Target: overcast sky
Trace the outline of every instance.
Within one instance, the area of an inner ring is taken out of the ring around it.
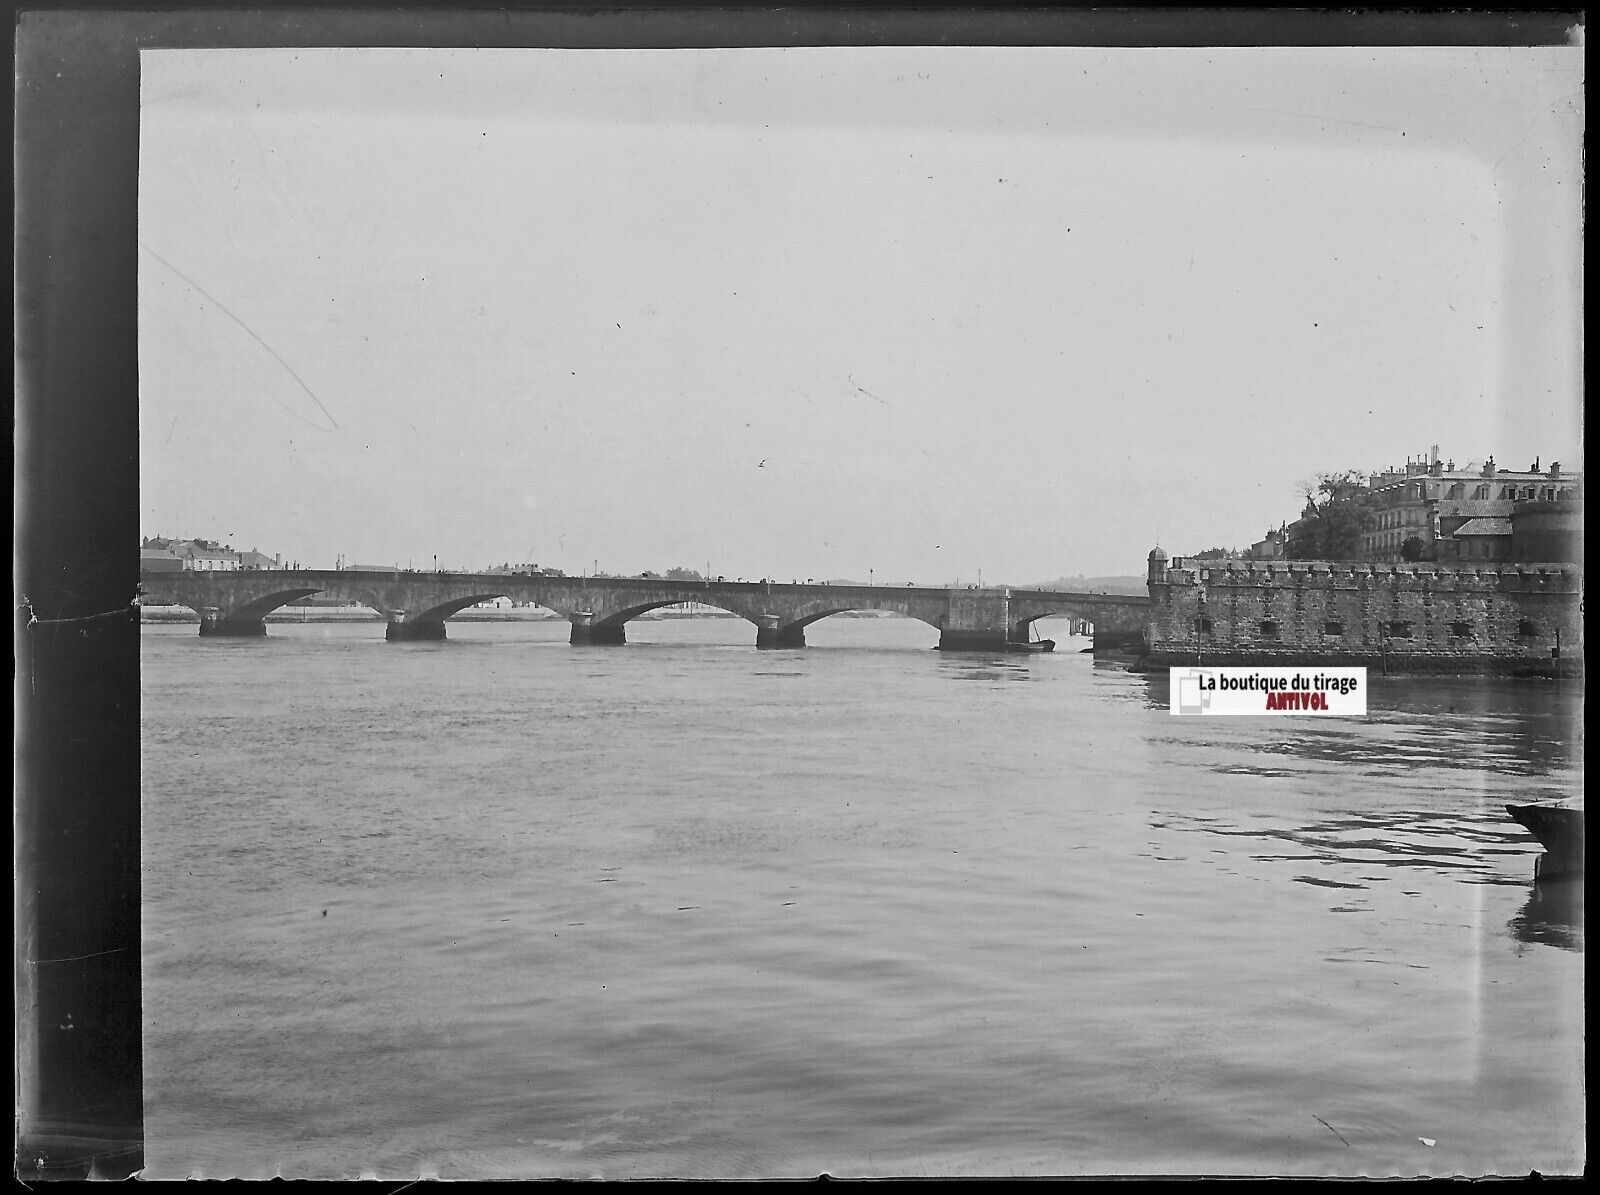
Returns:
[[[1011,582],[1142,571],[1146,552],[1247,544],[1300,509],[1300,483],[1319,471],[1400,463],[1436,444],[1451,458],[1580,468],[1582,49],[851,49],[731,50],[144,50],[140,195],[141,521],[144,533],[211,537],[326,567],[345,562],[474,568],[509,560],[628,573],[681,565],[742,577]]]

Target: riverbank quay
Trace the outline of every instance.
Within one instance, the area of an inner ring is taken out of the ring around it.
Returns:
[[[1376,674],[1573,678],[1584,675],[1583,582],[1581,570],[1572,564],[1524,564],[1472,567],[1425,564],[1393,565],[1334,562],[1186,561],[1155,549],[1149,557],[1148,590],[1151,598],[1141,664],[1153,669],[1175,666],[1361,666]]]

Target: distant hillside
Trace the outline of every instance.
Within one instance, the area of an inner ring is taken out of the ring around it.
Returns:
[[[1084,592],[1097,592],[1139,595],[1144,596],[1147,592],[1146,578],[1140,576],[1114,576],[1094,577],[1074,576],[1014,586],[1011,588]]]

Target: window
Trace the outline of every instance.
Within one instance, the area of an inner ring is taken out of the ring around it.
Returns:
[[[1529,638],[1535,637],[1538,633],[1537,624],[1530,620],[1523,619],[1518,623],[1518,635],[1522,637]]]
[[[1261,637],[1268,639],[1277,639],[1279,635],[1279,624],[1275,621],[1268,620],[1260,622],[1260,631]]]
[[[1412,634],[1412,624],[1408,621],[1391,621],[1387,627],[1387,635],[1392,638],[1410,638]]]
[[[1462,621],[1455,621],[1450,624],[1451,633],[1453,637],[1469,639],[1473,637],[1473,627],[1470,622]]]
[[[1211,619],[1202,617],[1195,620],[1194,628],[1197,633],[1210,633],[1214,627]]]
[[[1341,621],[1333,620],[1325,622],[1324,631],[1325,635],[1334,636],[1338,636],[1343,635],[1345,631],[1344,625]]]

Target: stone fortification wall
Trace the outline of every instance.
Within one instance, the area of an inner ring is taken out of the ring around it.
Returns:
[[[1313,663],[1362,665],[1393,671],[1492,672],[1511,674],[1569,674],[1582,669],[1582,574],[1576,566],[1561,564],[1511,564],[1481,567],[1256,561],[1166,562],[1152,555],[1149,582],[1150,604],[1146,638],[1151,665]]]

